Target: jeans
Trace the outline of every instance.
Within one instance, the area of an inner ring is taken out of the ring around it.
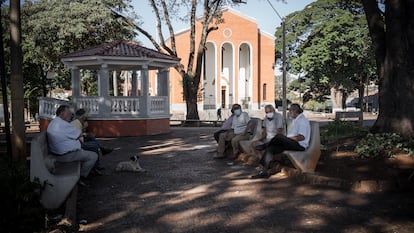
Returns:
[[[98,158],[98,154],[92,151],[89,151],[81,149],[76,151],[70,152],[66,154],[58,156],[56,156],[56,161],[61,162],[69,162],[80,161],[81,163],[81,168],[80,175],[83,177],[87,177],[89,173],[95,165],[96,162]]]

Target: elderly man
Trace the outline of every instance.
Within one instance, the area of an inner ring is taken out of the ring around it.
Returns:
[[[92,151],[88,151],[81,149],[81,144],[79,140],[82,132],[77,128],[70,123],[72,117],[72,113],[68,105],[62,105],[58,107],[56,114],[56,118],[51,121],[47,128],[48,142],[49,151],[57,155],[56,157],[56,161],[61,162],[66,162],[81,161],[81,169],[80,173],[81,177],[80,184],[85,185],[85,179],[89,174],[96,162],[98,157],[97,153]]]
[[[266,105],[264,109],[266,114],[262,124],[262,138],[259,140],[252,142],[251,146],[251,150],[254,155],[258,157],[259,160],[261,160],[264,154],[264,150],[256,150],[255,147],[260,145],[266,143],[270,142],[277,134],[283,134],[283,118],[281,114],[275,111],[275,108],[271,105]]]
[[[227,156],[224,154],[226,147],[226,141],[231,141],[233,152],[233,158],[237,157],[240,152],[239,145],[240,140],[246,140],[250,137],[246,129],[249,121],[250,121],[250,117],[246,112],[242,112],[240,104],[234,104],[232,107],[232,111],[234,115],[232,122],[232,127],[231,125],[232,130],[228,131],[225,133],[220,134],[218,144],[217,153],[214,157],[215,159],[224,158]]]
[[[255,179],[258,178],[268,178],[269,176],[268,170],[271,161],[275,160],[279,162],[278,167],[279,172],[280,170],[280,164],[283,158],[281,153],[286,150],[290,150],[303,151],[308,147],[310,138],[310,125],[309,121],[305,116],[301,107],[297,104],[292,104],[289,109],[289,113],[294,120],[293,120],[288,132],[287,137],[281,134],[277,134],[268,144],[262,144],[267,146],[258,145],[255,149],[265,149],[265,155],[261,162],[263,166],[263,170],[256,175],[251,177]]]

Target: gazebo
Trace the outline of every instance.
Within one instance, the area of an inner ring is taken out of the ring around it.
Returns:
[[[178,64],[179,59],[139,45],[130,41],[120,40],[64,55],[61,60],[71,71],[72,96],[70,104],[76,109],[83,108],[88,111],[88,117],[89,129],[98,136],[104,137],[152,135],[170,132],[169,85],[169,68]],[[111,96],[109,89],[110,71],[128,71],[132,73],[131,86],[131,92],[129,96]],[[39,114],[41,122],[41,129],[46,129],[49,122],[54,116],[56,108],[66,101],[42,97],[39,103]],[[98,96],[83,96],[81,92],[81,70],[97,71],[98,91]],[[155,70],[155,90],[152,96],[149,91],[149,70]]]

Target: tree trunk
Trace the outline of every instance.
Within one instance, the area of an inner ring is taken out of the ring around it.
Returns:
[[[342,108],[341,99],[341,92],[334,88],[331,88],[330,91],[331,93],[332,107],[334,109]]]
[[[23,84],[22,61],[21,34],[20,7],[20,1],[16,0],[10,0],[10,25],[11,35],[10,40],[11,62],[11,90],[13,90],[11,93],[12,115],[12,128],[13,134],[12,138],[13,146],[13,157],[19,159],[23,159],[26,155],[25,151],[26,147],[25,134],[24,109],[24,95]]]
[[[342,109],[346,109],[346,101],[348,97],[348,93],[347,92],[342,90],[341,93],[342,94],[341,99],[341,105]]]
[[[363,116],[364,100],[363,102],[365,86],[362,79],[361,80],[360,85],[358,87],[358,98],[359,96],[358,103],[358,107],[360,110],[359,118],[358,120],[360,125],[362,126],[363,124]]]
[[[186,119],[189,120],[199,120],[198,110],[197,107],[197,103],[198,85],[195,84],[193,75],[186,73],[182,75],[183,83],[183,91],[186,102],[186,106],[187,110]]]
[[[379,78],[379,106],[380,106],[378,118],[372,129],[373,132],[395,132],[407,137],[414,136],[414,111],[412,111],[414,104],[414,31],[414,15],[410,13],[414,11],[414,2],[407,0],[403,0],[385,1],[385,22],[379,17],[380,13],[376,0],[365,0],[363,1],[371,36],[376,52],[377,71]]]

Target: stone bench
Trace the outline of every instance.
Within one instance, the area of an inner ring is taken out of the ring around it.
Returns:
[[[311,126],[311,135],[310,139],[309,146],[306,151],[285,151],[283,152],[289,159],[296,168],[302,172],[313,172],[315,169],[319,159],[321,153],[320,148],[320,143],[319,122],[310,122]],[[241,149],[247,154],[251,154],[251,148],[250,146],[253,141],[259,140],[262,136],[262,120],[257,118],[251,118],[255,123],[254,132],[250,139],[241,141],[240,144]]]
[[[65,202],[70,195],[73,189],[75,188],[80,177],[80,162],[62,163],[55,162],[55,156],[48,153],[47,136],[46,131],[42,131],[37,137],[33,138],[31,143],[30,162],[30,180],[33,182],[38,182],[45,187],[41,192],[41,199],[40,201],[45,208],[50,209],[57,209]]]
[[[320,143],[319,122],[311,122],[311,135],[309,144],[308,148],[304,151],[284,151],[283,153],[287,156],[294,166],[302,172],[314,172],[320,157],[321,152],[320,149]]]
[[[262,138],[262,120],[258,118],[251,118],[251,120],[249,122],[249,130],[251,135],[249,139],[250,140],[243,140],[239,142],[239,143],[241,150],[247,154],[251,154],[251,149],[250,144],[251,146],[252,142],[256,141]]]
[[[336,112],[335,113],[335,119],[338,120],[345,120],[350,119],[355,120],[359,120],[359,116],[363,113],[359,111],[338,111]]]

